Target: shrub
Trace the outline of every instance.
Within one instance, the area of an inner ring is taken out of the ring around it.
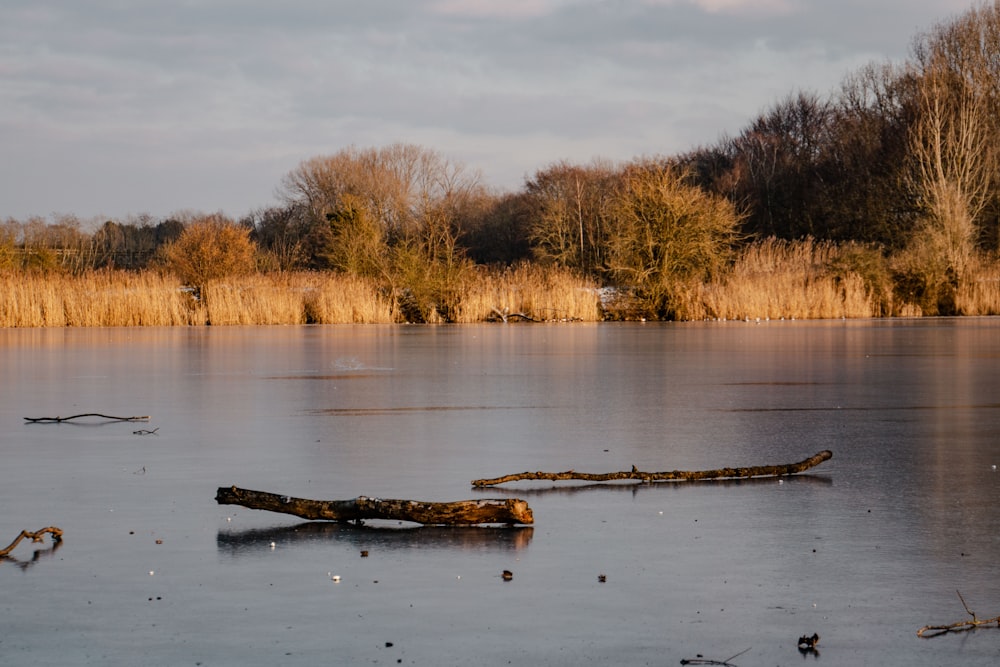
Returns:
[[[611,205],[613,229],[609,233],[608,267],[612,276],[620,286],[633,289],[647,316],[661,318],[675,317],[677,308],[676,298],[695,282],[702,282],[722,272],[729,262],[741,217],[731,202],[687,183],[683,174],[671,167],[652,163],[640,163],[627,168]]]
[[[177,240],[166,247],[164,254],[166,268],[173,273],[185,284],[196,289],[200,295],[210,281],[232,276],[248,275],[255,270],[256,252],[248,231],[219,216],[208,216],[195,221],[185,229]]]
[[[827,261],[828,272],[839,281],[849,281],[852,275],[860,278],[875,310],[871,315],[886,316],[891,314],[893,299],[893,287],[888,262],[880,248],[874,245],[851,242],[839,244]]]

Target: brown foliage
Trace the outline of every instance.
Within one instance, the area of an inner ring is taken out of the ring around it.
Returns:
[[[210,281],[232,276],[242,276],[252,273],[256,269],[255,246],[249,238],[249,231],[220,216],[207,216],[192,222],[176,241],[165,248],[164,257],[166,268],[173,273],[186,285],[202,290]]]
[[[677,306],[675,298],[694,282],[701,282],[721,273],[728,264],[741,217],[730,202],[687,183],[683,174],[673,167],[652,163],[638,163],[628,168],[614,197],[608,246],[608,268],[620,286],[634,289],[643,305],[644,315],[657,318],[673,317]]]

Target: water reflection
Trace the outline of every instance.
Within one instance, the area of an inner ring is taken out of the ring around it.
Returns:
[[[533,528],[529,526],[509,527],[384,526],[347,524],[332,522],[306,522],[292,526],[278,526],[270,528],[256,528],[239,531],[220,531],[217,536],[218,553],[235,558],[268,551],[272,544],[288,547],[331,543],[363,550],[387,550],[432,549],[467,551],[495,550],[500,551],[521,550],[527,548],[533,536]]]
[[[63,543],[61,539],[53,542],[49,547],[35,550],[29,560],[22,560],[10,554],[4,555],[0,555],[0,567],[7,563],[17,567],[23,571],[26,571],[42,560],[50,558],[61,548]]]
[[[823,635],[823,661],[839,664],[923,665],[996,665],[995,630],[920,643],[913,632],[927,621],[958,620],[965,613],[954,592],[961,589],[972,608],[991,612],[1000,596],[996,565],[1000,549],[1000,318],[959,320],[641,325],[402,327],[261,327],[93,330],[0,330],[0,478],[7,531],[54,521],[77,536],[68,550],[45,549],[0,563],[0,587],[18,609],[6,617],[0,652],[30,664],[286,664],[402,662],[417,664],[664,664],[712,647],[720,658],[752,645],[753,653],[734,663],[813,664],[816,652],[799,657],[794,640],[804,633]],[[211,496],[221,483],[286,490],[301,497],[381,496],[446,501],[468,497],[471,479],[519,470],[700,470],[732,463],[794,461],[825,448],[836,455],[814,473],[777,478],[644,484],[530,484],[474,490],[475,498],[520,496],[531,502],[536,528],[354,526],[247,513],[227,526]],[[157,438],[136,437],[134,425],[28,429],[22,417],[89,411],[156,415]],[[352,581],[351,568],[379,567],[379,578],[396,584],[368,589],[314,585],[329,562]],[[406,641],[406,655],[373,654],[389,632]],[[163,544],[126,537],[138,526],[165,538]],[[511,585],[494,585],[505,567],[517,572]]]
[[[984,409],[991,410],[1000,408],[1000,403],[983,403],[979,404],[955,404],[900,406],[888,408],[881,406],[842,406],[778,407],[740,408],[725,409],[719,411],[726,412],[817,412],[831,411],[836,412],[840,411],[847,412],[869,412],[876,411],[882,413],[901,411],[943,411],[949,413],[954,410],[963,410]]]

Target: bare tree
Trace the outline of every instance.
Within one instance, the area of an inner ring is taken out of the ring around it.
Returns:
[[[618,177],[615,166],[608,162],[597,160],[583,166],[560,162],[538,172],[526,185],[527,196],[530,203],[530,235],[536,255],[539,259],[590,273],[603,269],[606,245],[608,206],[611,200]]]
[[[479,175],[431,150],[409,144],[394,144],[381,148],[360,149],[351,146],[329,156],[315,157],[305,161],[284,178],[280,192],[287,203],[305,206],[318,221],[340,209],[343,196],[351,195],[356,206],[360,199],[365,208],[384,228],[388,238],[393,239],[419,231],[419,217],[427,206],[447,197],[457,197],[472,193],[481,188]]]
[[[980,217],[993,197],[998,174],[998,123],[1000,78],[1000,2],[974,8],[951,23],[941,25],[921,38],[915,46],[915,74],[917,81],[918,116],[912,129],[910,145],[914,166],[910,184],[927,215],[922,231],[924,240],[936,248],[950,271],[962,277],[975,250]]]

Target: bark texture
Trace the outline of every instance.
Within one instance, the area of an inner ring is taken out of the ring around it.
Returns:
[[[317,500],[298,498],[231,486],[218,488],[216,499],[219,504],[233,504],[249,508],[285,513],[311,520],[323,520],[343,522],[370,519],[380,519],[404,521],[434,525],[515,524],[533,524],[533,514],[526,501],[514,498],[470,500],[451,502],[429,502],[409,500],[376,498],[362,496],[348,500]]]

